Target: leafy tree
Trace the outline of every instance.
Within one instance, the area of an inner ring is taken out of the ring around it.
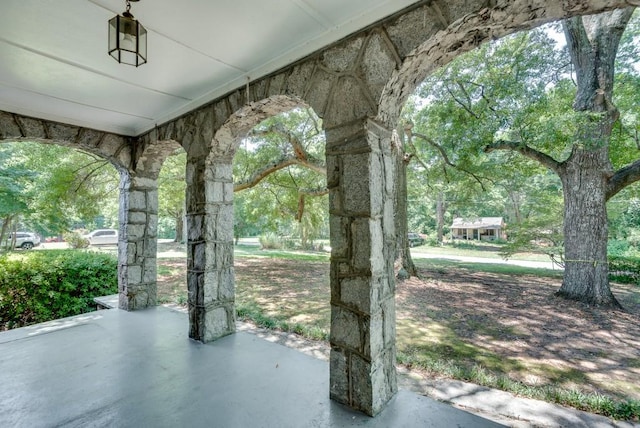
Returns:
[[[118,184],[119,180],[116,170],[103,159],[68,148],[60,146],[25,142],[3,144],[0,148],[0,156],[7,156],[7,161],[0,168],[0,179],[3,183],[0,198],[0,203],[3,217],[9,215],[22,226],[44,235],[60,235],[74,224],[83,224],[90,225],[100,222],[110,225],[117,223]]]
[[[297,231],[304,245],[321,235],[326,228],[328,215],[326,199],[322,197],[328,193],[326,189],[326,166],[324,160],[324,137],[319,119],[308,109],[296,109],[268,119],[256,126],[239,147],[234,159],[234,174],[236,198],[236,234],[247,229],[248,225],[259,225],[264,229],[285,234],[292,233],[290,221],[295,220]],[[243,191],[242,195],[238,195],[238,191]]]
[[[8,232],[12,229],[13,222],[16,217],[27,210],[28,204],[30,197],[27,191],[29,181],[34,178],[34,174],[24,166],[24,158],[14,157],[10,146],[4,145],[0,147],[0,219],[2,222],[2,227],[0,230],[0,242],[4,244]]]
[[[544,183],[545,170],[554,172],[562,182],[564,206],[563,240],[566,266],[563,284],[559,292],[563,296],[596,304],[618,306],[608,287],[606,248],[607,244],[607,224],[606,201],[627,186],[640,178],[640,163],[637,159],[637,98],[629,87],[620,91],[622,105],[632,109],[621,113],[613,104],[614,83],[613,78],[615,54],[626,24],[632,13],[632,8],[589,17],[576,17],[563,23],[569,44],[564,51],[550,37],[550,27],[518,34],[484,46],[456,60],[426,81],[420,94],[425,105],[416,121],[424,134],[445,150],[450,165],[477,175],[479,184],[502,185],[514,203],[532,191],[528,181],[537,176]],[[513,214],[517,223],[525,221],[522,210],[528,205],[538,212],[528,221],[539,229],[538,233],[552,233],[558,217],[552,210],[544,211],[545,198],[527,196],[528,202],[514,204]],[[620,70],[624,77],[618,81],[637,89],[638,71],[624,55],[627,62]],[[493,150],[506,150],[522,155],[538,164],[520,162],[510,154]],[[638,33],[622,39],[633,51]],[[552,191],[550,202],[557,197],[557,191]]]
[[[529,145],[527,141],[500,141],[492,144],[490,148],[514,150],[539,162],[555,172],[562,179],[564,196],[564,224],[565,268],[563,282],[558,294],[571,299],[602,305],[620,307],[610,290],[608,281],[607,244],[608,235],[606,202],[625,187],[640,179],[640,160],[615,169],[614,160],[616,151],[630,143],[613,135],[614,126],[620,126],[620,112],[613,103],[615,59],[621,37],[634,9],[629,8],[593,16],[572,18],[563,22],[569,52],[575,72],[577,84],[573,106],[575,112],[564,116],[572,119],[572,126],[566,126],[571,133],[563,136],[564,147],[569,151],[560,160]]]
[[[159,216],[170,218],[175,226],[175,242],[184,242],[185,197],[186,181],[185,173],[186,169],[186,153],[182,153],[177,155],[171,156],[166,159],[159,174],[158,182]]]

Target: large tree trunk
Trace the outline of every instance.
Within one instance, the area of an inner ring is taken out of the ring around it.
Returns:
[[[564,201],[565,267],[563,282],[558,294],[568,298],[594,304],[620,307],[610,290],[608,280],[607,249],[608,232],[606,207],[608,179],[614,174],[609,157],[609,143],[613,125],[618,117],[618,111],[612,103],[615,58],[620,38],[633,12],[633,7],[592,16],[571,18],[563,23],[568,46],[575,69],[578,86],[573,108],[578,112],[584,112],[576,138],[579,144],[575,145],[569,159],[560,166],[558,172],[563,183]]]
[[[607,247],[608,233],[606,203],[606,189],[607,179],[603,172],[609,165],[606,147],[595,151],[575,149],[570,158],[565,164],[561,173],[564,195],[564,220],[565,268],[562,286],[558,292],[560,296],[592,304],[619,307],[618,303],[610,290],[608,280]]]
[[[185,213],[181,212],[175,216],[176,232],[176,236],[174,242],[181,243],[185,242],[184,235],[184,214]]]
[[[438,245],[443,245],[443,239],[444,219],[447,207],[444,192],[439,192],[437,196],[436,205],[436,225],[437,241]]]
[[[412,276],[417,276],[417,270],[411,256],[408,239],[407,202],[407,181],[406,176],[407,166],[410,160],[405,157],[403,142],[396,132],[394,134],[395,144],[398,149],[398,153],[396,157],[396,182],[397,188],[395,205],[396,205],[395,227],[396,229],[396,259],[394,264],[397,277],[400,280],[407,279]]]

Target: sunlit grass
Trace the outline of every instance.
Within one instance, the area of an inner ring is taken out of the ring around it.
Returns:
[[[504,275],[534,275],[540,277],[551,277],[562,278],[562,271],[549,269],[537,268],[506,264],[492,263],[482,263],[466,262],[447,259],[433,258],[428,259],[414,259],[415,265],[419,268],[434,270],[443,269],[441,270],[462,269],[474,272],[494,273]]]

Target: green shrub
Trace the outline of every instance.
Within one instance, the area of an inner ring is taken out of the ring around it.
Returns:
[[[117,293],[117,260],[111,255],[93,252],[80,252],[71,250],[51,251],[42,250],[27,253],[7,255],[0,257],[0,331],[88,312],[95,309],[94,297]]]
[[[259,241],[262,249],[282,249],[284,244],[283,239],[274,233],[268,233],[259,237]]]
[[[608,259],[609,279],[616,282],[625,283],[632,283],[640,285],[640,258],[632,257],[609,256]]]
[[[64,240],[70,247],[75,249],[82,248],[87,248],[89,245],[89,241],[82,236],[82,235],[77,232],[68,232],[63,235]]]

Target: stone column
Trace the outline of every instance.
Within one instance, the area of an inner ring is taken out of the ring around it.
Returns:
[[[157,305],[157,234],[158,212],[158,186],[156,173],[150,173],[146,176],[136,175],[126,171],[120,171],[120,188],[118,262],[119,308],[130,311]]]
[[[187,272],[189,323],[190,323],[189,336],[196,340],[207,342],[235,332],[235,297],[233,255],[233,184],[231,159],[224,161],[216,158],[216,163],[211,163],[204,157],[188,157],[186,174],[187,180],[186,202],[187,210],[187,249],[188,253]]]
[[[380,412],[397,390],[395,363],[395,284],[393,267],[395,242],[394,211],[394,180],[395,164],[390,131],[369,120],[364,120],[326,130],[328,186],[330,190],[331,286],[331,318],[330,395],[332,399],[372,416]]]

